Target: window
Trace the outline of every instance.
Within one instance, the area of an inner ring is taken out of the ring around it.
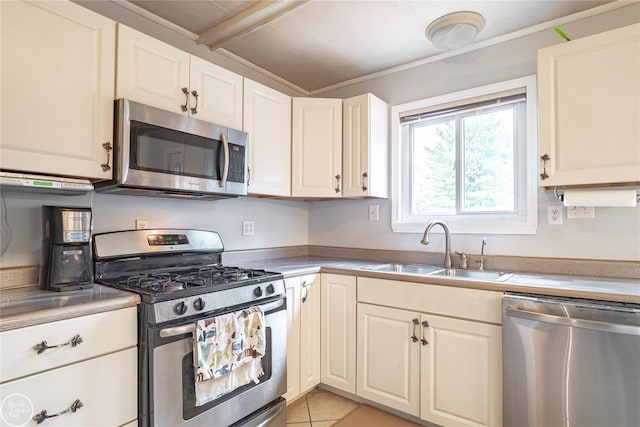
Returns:
[[[393,107],[394,132],[392,177],[393,183],[393,230],[400,232],[421,232],[429,221],[439,219],[446,221],[453,232],[464,233],[529,234],[535,233],[537,226],[536,126],[535,77],[527,77],[444,96]]]

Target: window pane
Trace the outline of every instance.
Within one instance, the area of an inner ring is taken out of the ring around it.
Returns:
[[[478,212],[515,211],[514,180],[514,113],[511,105],[509,108],[479,113],[462,118],[462,131],[464,162],[463,194],[461,210]]]
[[[455,120],[448,120],[430,124],[413,126],[413,178],[412,213],[417,215],[434,214],[456,214],[456,202],[455,151]]]

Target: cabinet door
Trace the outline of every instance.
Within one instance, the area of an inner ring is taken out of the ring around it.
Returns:
[[[187,114],[190,95],[184,93],[183,88],[189,89],[189,66],[190,54],[123,25],[118,24],[117,79],[116,98],[124,98],[173,112]]]
[[[343,164],[344,180],[343,197],[371,197],[388,198],[388,107],[386,103],[370,93],[343,100]]]
[[[419,322],[419,314],[408,311],[359,303],[357,307],[357,395],[414,416],[420,416],[420,342],[412,340],[419,332],[419,327],[414,324]]]
[[[246,78],[244,84],[244,99],[243,130],[249,134],[249,162],[250,178],[248,190],[250,194],[257,194],[290,197],[291,193],[291,98],[288,96]]]
[[[626,27],[542,49],[538,53],[539,110],[539,154],[550,156],[544,165],[549,178],[540,180],[540,185],[546,186],[640,181],[640,64],[640,23]],[[544,169],[541,163],[540,172]]]
[[[112,170],[103,170],[102,164],[112,164],[109,153],[102,145],[112,143],[115,43],[115,22],[70,2],[43,2],[1,1],[1,57],[2,68],[0,90],[0,168],[20,171],[103,179],[111,178]]]
[[[120,426],[134,420],[137,415],[138,376],[137,367],[137,347],[131,348],[26,377],[0,385],[0,395],[4,397],[2,420],[13,419],[14,423],[1,424],[11,426],[26,425],[35,426],[37,422],[29,420],[30,416],[46,411],[50,416],[70,408],[75,401],[79,400],[82,405],[75,410],[45,420],[44,426],[63,427],[105,427]],[[6,402],[15,402],[14,407]]]
[[[287,401],[291,401],[300,395],[300,277],[291,278],[285,279],[287,310],[287,391],[283,396]]]
[[[190,111],[194,117],[238,130],[242,129],[243,76],[239,75],[195,56],[191,56],[189,89],[191,96]],[[198,94],[196,107],[194,91]]]
[[[501,326],[430,315],[422,315],[421,332],[428,342],[421,345],[421,418],[433,423],[445,426],[494,426],[498,427],[502,425],[502,413]]]
[[[322,309],[321,344],[322,351],[321,360],[321,382],[350,393],[356,393],[356,277],[331,274],[321,274]]]
[[[300,392],[304,393],[320,383],[320,359],[321,355],[320,346],[320,296],[320,274],[301,276],[301,287],[300,291],[301,311],[300,316],[301,320],[300,341],[300,375],[301,379]]]
[[[292,109],[292,197],[341,197],[343,180],[342,173],[342,99],[293,98]]]

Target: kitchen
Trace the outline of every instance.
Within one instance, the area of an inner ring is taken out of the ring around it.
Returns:
[[[441,264],[444,240],[437,234],[428,248],[420,244],[421,233],[392,233],[391,201],[387,199],[345,200],[316,202],[245,197],[211,202],[204,202],[110,195],[97,193],[71,197],[53,195],[3,192],[3,252],[0,267],[5,268],[40,265],[41,233],[40,227],[41,205],[92,206],[95,233],[133,229],[136,220],[145,220],[149,228],[180,228],[214,230],[220,234],[228,256],[242,256],[241,251],[268,248],[288,248],[318,255],[323,248],[356,248],[389,251],[409,251],[412,263]],[[518,261],[518,257],[532,258],[536,265],[553,273],[589,274],[594,265],[627,272],[627,278],[634,278],[640,261],[640,214],[639,209],[596,207],[593,219],[570,219],[565,217],[562,225],[547,225],[547,206],[563,205],[551,191],[540,188],[538,192],[538,222],[536,234],[521,235],[487,234],[486,269],[504,268],[497,262]],[[370,92],[385,100],[390,106],[528,75],[536,74],[536,55],[539,48],[561,43],[562,39],[550,29],[430,63],[407,70],[355,83],[337,89],[314,93],[314,97],[347,98]],[[574,38],[595,34],[638,22],[638,3],[633,3],[593,16],[562,24],[564,30]],[[290,89],[224,57],[214,56],[219,65],[293,96],[301,96]],[[480,252],[482,234],[452,234],[452,249],[477,256]],[[185,50],[195,49],[169,31],[147,23],[156,38],[163,36]],[[254,222],[254,235],[243,235],[242,221]],[[370,221],[368,213],[370,205],[378,205],[379,221]],[[130,26],[137,22],[131,17],[111,17]]]

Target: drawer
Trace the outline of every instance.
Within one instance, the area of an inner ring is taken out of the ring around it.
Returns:
[[[438,314],[446,316],[500,324],[502,315],[501,306],[501,292],[409,282],[358,277],[357,286],[357,296],[358,302],[362,302],[420,312]]]
[[[31,418],[45,409],[49,416],[68,409],[77,399],[83,404],[74,412],[70,411],[64,414],[44,420],[43,425],[50,427],[121,426],[137,418],[137,348],[133,347],[128,349],[82,362],[27,377],[0,385],[0,394],[3,399],[2,425],[24,425],[31,420],[27,425],[37,425]],[[8,403],[11,400],[15,409],[12,414]],[[6,423],[13,417],[12,423]]]
[[[0,333],[0,383],[94,357],[137,345],[137,310],[135,306],[123,309],[105,312],[12,330]],[[33,347],[45,341],[50,346],[67,343],[78,334],[83,341],[75,346],[69,345],[47,349],[39,355]]]

